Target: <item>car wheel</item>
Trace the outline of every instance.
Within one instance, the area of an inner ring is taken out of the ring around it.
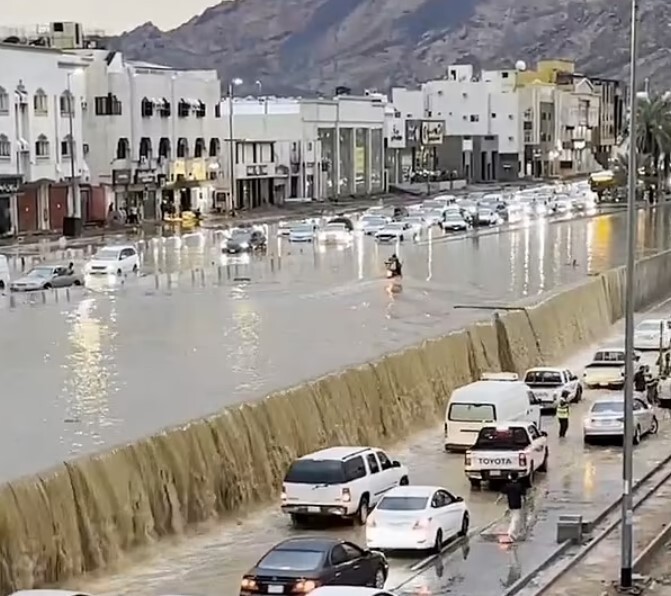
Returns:
[[[400,480],[400,486],[405,486],[409,485],[409,480],[408,476],[403,476]]]
[[[543,472],[543,473],[547,472],[548,466],[548,460],[549,454],[547,448],[544,455],[543,463],[539,466],[539,472]]]
[[[386,575],[384,569],[379,566],[375,573],[374,584],[375,589],[383,589],[386,581]]]
[[[579,385],[576,390],[575,400],[574,400],[576,403],[581,401],[582,397],[582,391],[583,393],[582,386]]]
[[[650,430],[650,434],[655,434],[658,432],[659,426],[658,420],[656,416],[653,416],[651,425]]]
[[[307,516],[300,514],[291,514],[291,520],[293,527],[299,529],[305,526],[307,520]]]
[[[138,266],[136,263],[133,267],[132,271],[135,275],[138,271]]]
[[[369,513],[369,508],[368,497],[364,496],[361,501],[357,510],[355,520],[358,525],[364,526],[367,521]]]
[[[82,284],[83,283],[79,280],[74,280],[73,285],[76,286],[81,286]]]
[[[465,512],[462,519],[461,528],[459,532],[459,536],[464,537],[468,536],[468,532],[470,524],[470,520],[469,513]]]
[[[436,534],[434,544],[432,548],[433,553],[438,554],[442,550],[443,540],[443,535],[442,530],[439,529]]]
[[[634,433],[633,442],[634,445],[638,445],[641,441],[641,430],[639,425],[635,429]]]
[[[402,234],[399,238],[400,241],[404,241],[404,237]]]
[[[4,291],[5,287],[5,285],[4,281],[0,280],[0,291]]]
[[[52,285],[50,283],[46,283],[43,287],[43,290],[50,290],[52,289]]]
[[[118,277],[122,276],[122,270],[120,269],[118,269],[116,273]]]
[[[477,490],[481,489],[481,481],[482,480],[470,478],[469,481],[471,489]]]

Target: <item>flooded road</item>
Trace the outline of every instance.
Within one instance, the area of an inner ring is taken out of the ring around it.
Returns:
[[[609,394],[606,390],[586,391],[582,403],[573,406],[568,437],[559,442],[555,417],[543,417],[542,427],[549,434],[550,462],[548,474],[539,475],[536,486],[531,493],[527,538],[511,549],[497,543],[499,534],[507,530],[505,499],[492,490],[471,491],[463,471],[463,455],[444,453],[441,423],[389,451],[409,468],[411,484],[439,484],[464,497],[469,507],[474,534],[467,543],[445,556],[419,561],[426,555],[390,556],[391,572],[386,586],[404,595],[416,594],[480,596],[500,594],[521,575],[535,567],[556,548],[555,535],[558,515],[579,512],[590,520],[618,496],[621,485],[621,449],[617,447],[582,447],[582,419],[594,399]],[[276,505],[173,544],[162,543],[160,548],[120,564],[118,569],[97,577],[81,578],[69,586],[103,596],[127,596],[140,593],[150,595],[185,593],[212,596],[237,593],[241,576],[274,544],[297,533]],[[671,421],[663,418],[659,434],[644,441],[635,451],[635,476],[639,478],[671,450]],[[311,533],[326,534],[365,544],[365,529],[346,525],[334,528],[324,526]],[[579,375],[592,354],[592,345],[563,364]],[[621,334],[615,333],[605,345],[621,342]],[[670,311],[666,308],[658,316],[668,316]],[[652,358],[646,353],[645,362]]]
[[[7,445],[22,444],[22,457],[0,459],[0,480],[47,468],[60,460],[139,437],[350,364],[357,363],[446,332],[483,316],[481,311],[455,310],[454,305],[509,302],[546,291],[623,262],[625,219],[620,213],[565,222],[531,221],[512,230],[491,231],[462,238],[444,238],[441,232],[399,247],[376,245],[372,238],[356,236],[351,243],[342,246],[294,245],[273,239],[267,257],[238,258],[231,275],[218,284],[221,256],[209,250],[209,238],[159,242],[145,251],[144,269],[151,271],[155,262],[163,269],[205,266],[202,285],[192,283],[156,284],[152,275],[127,281],[116,288],[96,287],[72,297],[72,302],[0,309],[0,352],[4,357],[0,381],[4,394],[13,398],[11,413],[0,420],[0,436]],[[664,211],[642,213],[639,219],[639,255],[670,246],[669,222]],[[405,264],[401,293],[388,293],[381,263],[396,249]]]

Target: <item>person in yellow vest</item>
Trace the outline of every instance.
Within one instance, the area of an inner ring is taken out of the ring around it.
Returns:
[[[559,404],[556,411],[556,416],[559,423],[559,438],[565,438],[569,426],[570,410],[568,403],[564,395],[559,399]]]

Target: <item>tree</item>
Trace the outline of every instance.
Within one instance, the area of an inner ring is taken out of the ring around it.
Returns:
[[[666,183],[669,175],[669,166],[671,162],[671,102],[668,96],[656,95],[658,96],[639,97],[637,101],[637,114],[638,120],[636,140],[639,167],[645,167],[645,173],[644,178],[650,197],[659,192],[662,187],[662,172]]]

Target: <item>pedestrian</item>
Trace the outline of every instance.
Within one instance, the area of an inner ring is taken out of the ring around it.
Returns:
[[[522,534],[524,529],[523,516],[523,506],[526,496],[526,488],[521,482],[517,472],[511,472],[507,483],[505,487],[505,493],[507,498],[510,520],[508,531],[508,536],[511,542],[516,541]]]
[[[566,398],[563,394],[559,401],[559,404],[556,411],[556,415],[559,425],[559,438],[565,438],[567,432],[569,427],[570,409]]]
[[[643,398],[646,396],[647,388],[647,380],[645,367],[642,364],[635,373],[633,379],[634,391],[636,397]]]

